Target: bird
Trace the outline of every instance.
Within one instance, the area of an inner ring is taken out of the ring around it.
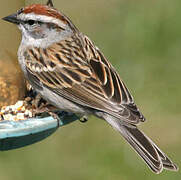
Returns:
[[[83,116],[93,115],[105,121],[123,136],[123,137],[139,155],[154,173],[159,174],[164,169],[173,171],[177,171],[178,167],[170,159],[148,136],[138,129],[138,124],[145,121],[145,118],[136,105],[130,92],[120,77],[116,70],[96,45],[84,34],[80,31],[66,15],[54,8],[50,0],[47,5],[39,4],[33,4],[22,8],[15,13],[3,18],[3,20],[10,22],[18,26],[22,34],[22,38],[18,52],[18,60],[25,77],[36,92],[42,96],[47,101],[58,109]]]

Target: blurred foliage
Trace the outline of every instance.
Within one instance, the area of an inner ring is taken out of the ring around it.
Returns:
[[[6,22],[1,20],[0,23],[0,108],[4,105],[13,104],[19,99],[23,97],[25,88],[24,87],[24,82],[21,70],[20,70],[18,61],[17,60],[17,52],[20,40],[20,34],[18,31],[17,27]],[[10,3],[9,1],[3,1],[1,6],[0,7],[0,17],[3,17],[10,14],[10,13],[18,11],[16,10],[25,4],[23,0],[14,0]]]
[[[181,115],[181,89],[180,78],[181,60],[180,62],[181,53],[180,49],[181,43],[181,25],[180,21],[181,13],[180,9],[181,5],[181,0],[152,0],[148,1],[140,0],[91,0],[80,0],[72,1],[63,0],[55,2],[55,6],[70,17],[80,30],[89,36],[101,50],[119,72],[131,91],[139,107],[148,120],[147,122],[141,125],[145,132],[181,167],[181,133],[180,129],[181,125],[180,119]],[[83,124],[76,122],[63,128],[46,140],[40,143],[25,148],[7,152],[0,152],[0,179],[7,180],[47,180],[52,179],[57,180],[62,179],[79,180],[84,179],[89,180],[94,179],[115,180],[119,179],[126,180],[138,179],[157,180],[168,180],[172,179],[177,180],[181,179],[181,173],[165,171],[159,175],[153,174],[117,133],[101,120],[91,117],[87,124]]]

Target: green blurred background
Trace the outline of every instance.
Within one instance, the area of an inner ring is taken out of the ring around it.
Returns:
[[[181,82],[180,78],[181,60],[181,21],[180,0],[149,0],[78,0],[74,1],[62,0],[55,0],[55,7],[65,13],[76,25],[80,30],[90,37],[112,63],[126,83],[135,98],[137,104],[147,119],[145,123],[140,125],[140,128],[156,142],[162,150],[168,154],[177,165],[181,167],[181,143],[180,139],[181,135]],[[164,171],[159,175],[153,174],[136,154],[120,136],[120,135],[101,120],[91,117],[85,125],[78,122],[73,123],[59,130],[53,135],[47,139],[39,143],[24,148],[6,152],[0,152],[0,180],[61,180],[97,180],[101,179],[108,180],[115,180],[119,179],[124,180],[142,179],[153,180],[177,180],[181,179],[181,172],[174,172]],[[16,5],[11,5],[9,2],[2,2],[1,7],[4,3],[3,10],[1,16],[5,16],[15,11],[15,6],[19,7],[25,2],[17,0]],[[1,21],[0,26],[8,29],[0,35],[6,40],[5,35],[10,36],[15,32],[14,36],[20,35],[14,26]],[[18,37],[12,49],[12,53],[16,54]],[[27,4],[41,1],[26,1]],[[9,48],[3,45],[1,40],[0,46],[4,48]],[[47,0],[42,0],[41,3],[45,3]],[[12,44],[12,37],[9,43]]]

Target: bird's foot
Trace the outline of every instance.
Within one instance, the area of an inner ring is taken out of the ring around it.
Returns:
[[[88,121],[88,117],[85,115],[83,116],[78,120],[82,123],[86,123]]]

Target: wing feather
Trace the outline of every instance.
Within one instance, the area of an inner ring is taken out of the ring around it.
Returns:
[[[141,120],[143,122],[144,118],[134,103],[131,95],[123,82],[115,70],[112,66],[100,51],[93,44],[86,36],[81,35],[82,41],[78,40],[75,40],[75,37],[70,37],[70,39],[54,44],[45,50],[41,50],[37,48],[30,47],[28,51],[25,53],[27,61],[26,62],[27,70],[31,76],[35,76],[42,84],[56,93],[75,103],[91,108],[106,112],[120,119],[123,119],[128,122],[133,124],[137,124]],[[76,39],[80,39],[80,36]]]

